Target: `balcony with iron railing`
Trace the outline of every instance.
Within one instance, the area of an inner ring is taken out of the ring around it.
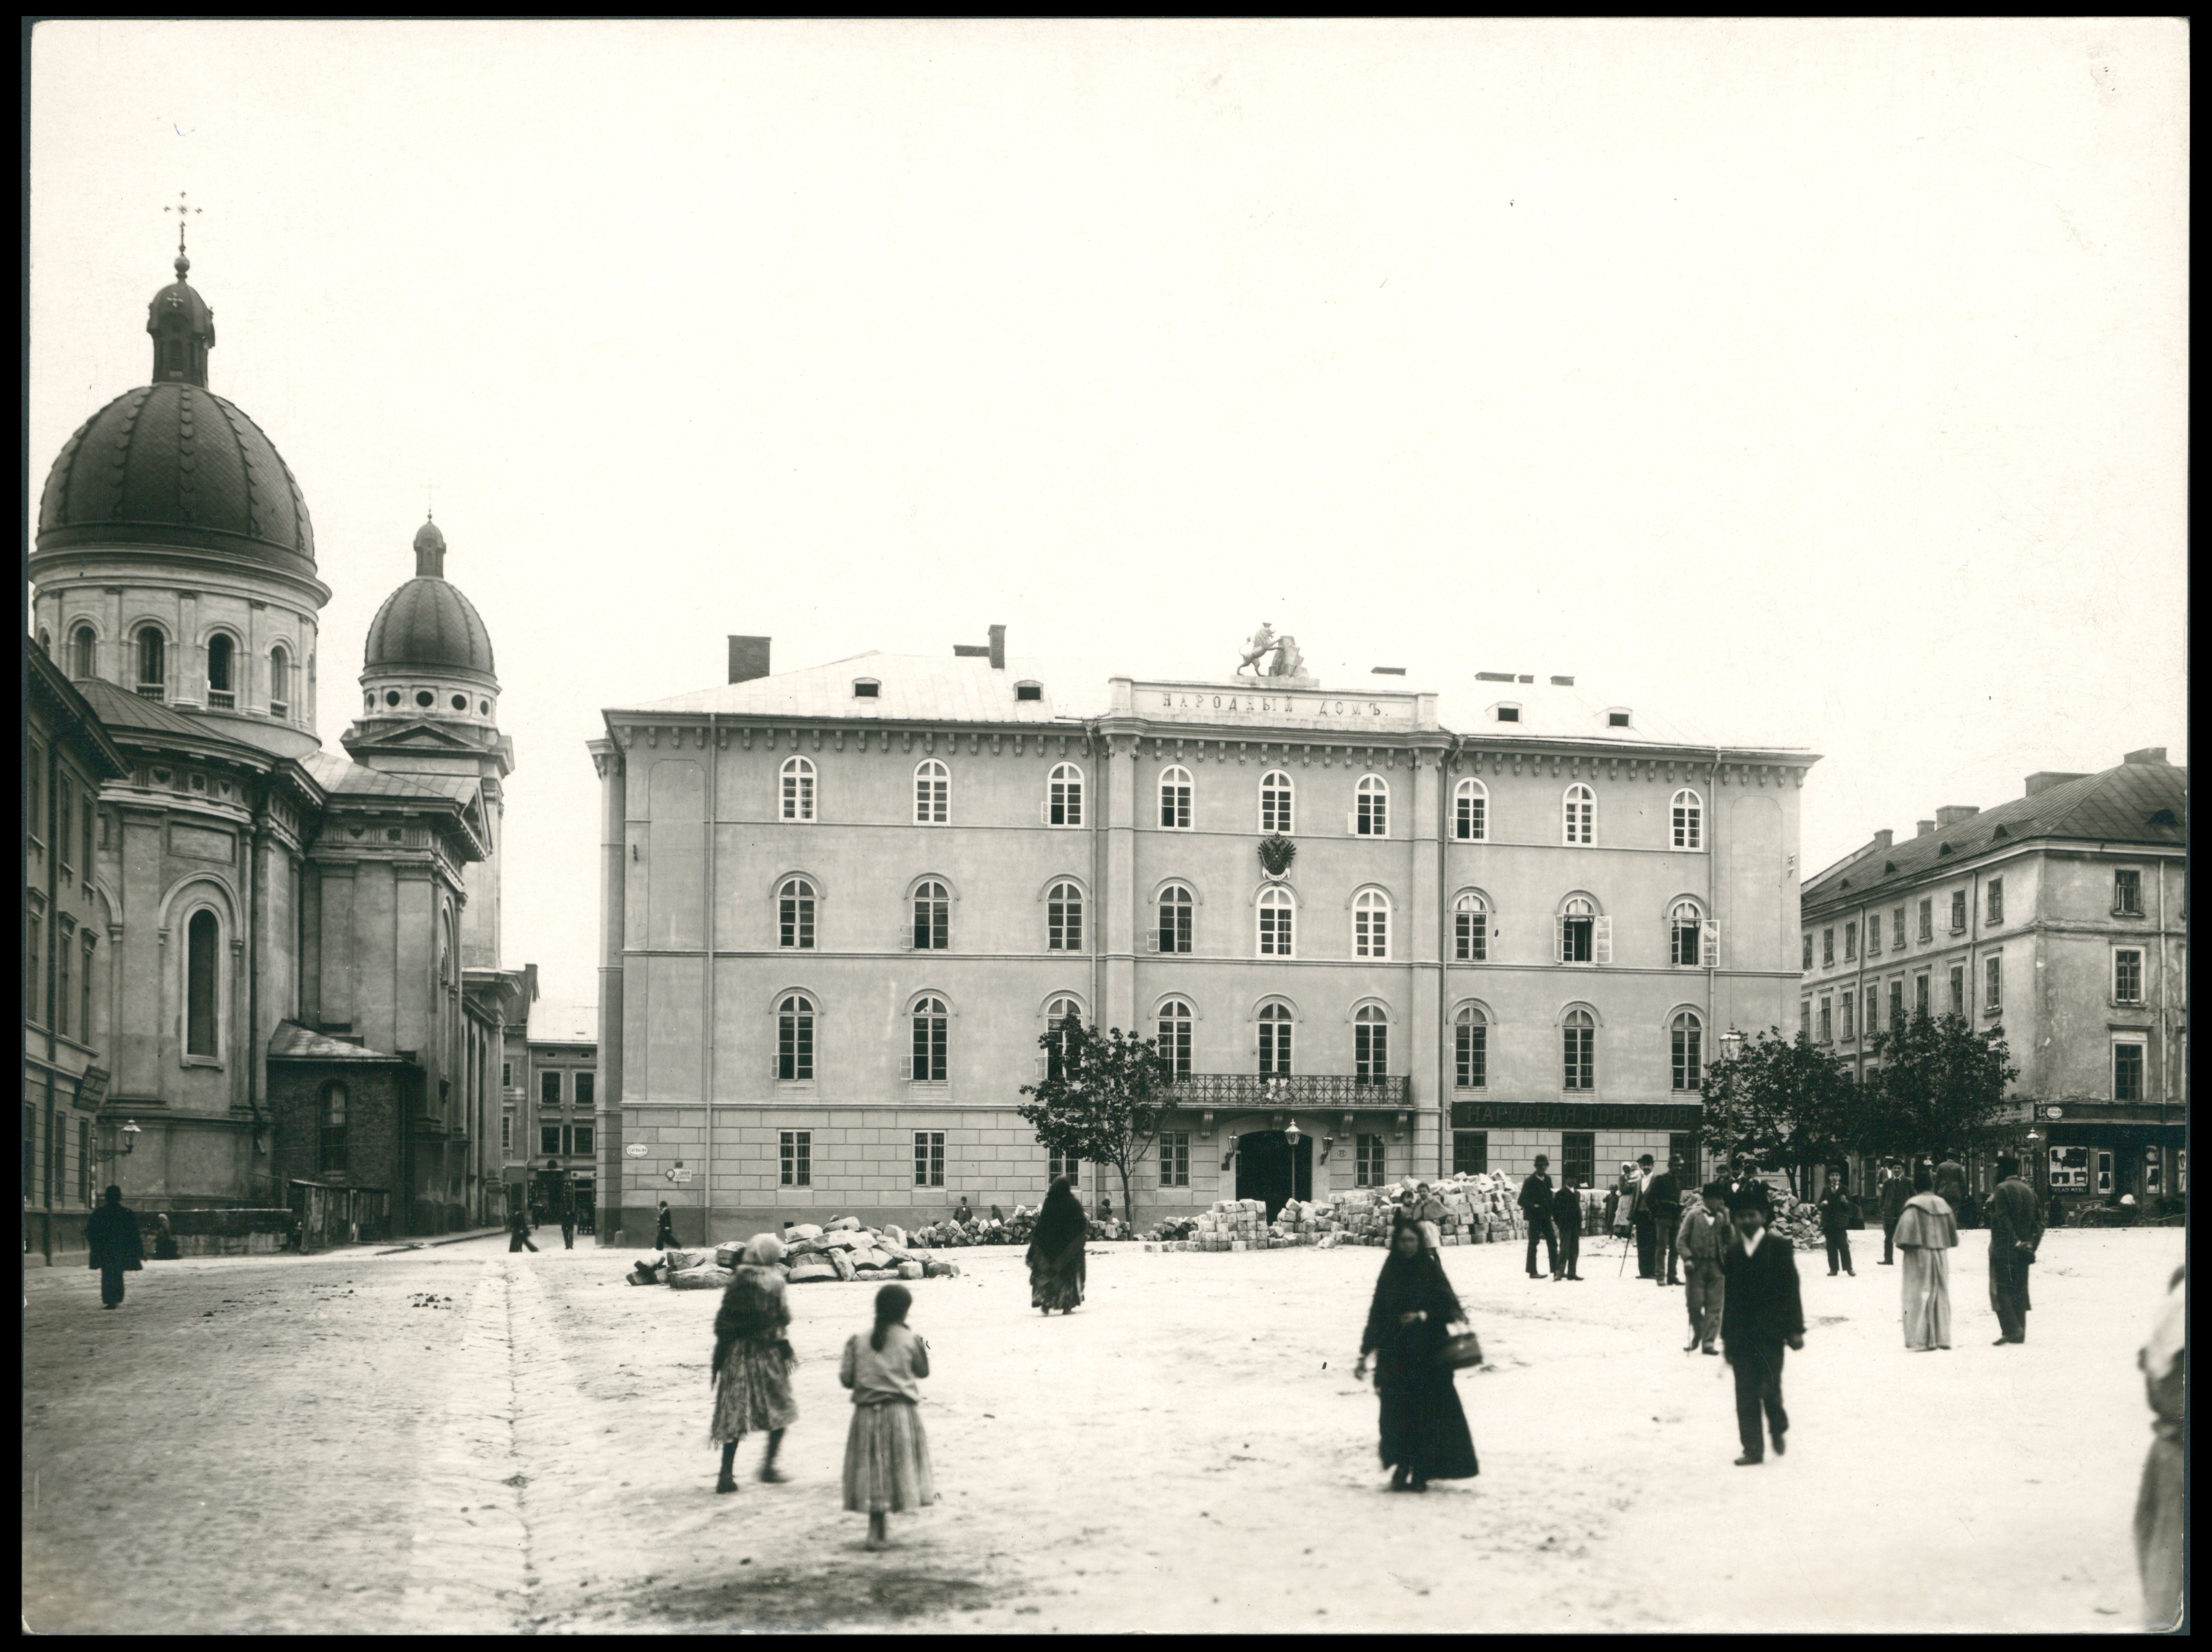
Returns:
[[[1402,1110],[1413,1105],[1410,1078],[1405,1076],[1363,1077],[1343,1074],[1265,1075],[1249,1073],[1194,1073],[1176,1078],[1170,1091],[1170,1106],[1212,1111],[1304,1109],[1320,1111]]]

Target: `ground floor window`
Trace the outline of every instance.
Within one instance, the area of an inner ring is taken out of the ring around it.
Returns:
[[[1563,1133],[1561,1151],[1563,1185],[1587,1187],[1592,1185],[1595,1178],[1595,1132],[1568,1131]]]
[[[914,1184],[919,1187],[942,1187],[945,1183],[945,1135],[943,1132],[914,1132]]]
[[[37,1138],[37,1115],[35,1107],[27,1101],[23,1106],[21,1162],[23,1199],[28,1200],[34,1195]]]
[[[1355,1138],[1355,1186],[1362,1187],[1381,1187],[1385,1179],[1384,1139],[1380,1134],[1361,1133]]]
[[[66,1121],[57,1110],[49,1108],[47,1137],[47,1197],[49,1204],[58,1205],[63,1202],[65,1182],[64,1171],[66,1131]]]
[[[2109,1151],[2098,1150],[2095,1154],[2095,1180],[2094,1191],[2100,1194],[2110,1193],[2114,1188],[2114,1155]]]
[[[780,1133],[780,1184],[787,1187],[811,1186],[811,1131],[784,1131]]]
[[[1695,1139],[1690,1133],[1671,1133],[1669,1136],[1670,1169],[1683,1187],[1686,1200],[1694,1197],[1696,1190],[1702,1185],[1702,1173],[1698,1164]]]
[[[1487,1132],[1477,1130],[1454,1130],[1452,1142],[1454,1174],[1475,1174],[1487,1172]]]
[[[2148,1195],[2160,1194],[2163,1190],[2163,1156],[2160,1148],[2152,1146],[2145,1150],[2142,1185],[2142,1191]]]
[[[1072,1187],[1079,1187],[1079,1160],[1072,1156],[1064,1156],[1057,1151],[1050,1151],[1048,1154],[1048,1181],[1065,1175],[1068,1178]]]
[[[1190,1133],[1187,1132],[1170,1132],[1161,1134],[1158,1144],[1160,1174],[1160,1185],[1164,1187],[1186,1187],[1189,1186],[1190,1150]]]
[[[78,1199],[80,1203],[88,1205],[92,1203],[92,1180],[93,1164],[91,1122],[81,1119],[78,1122],[77,1142],[79,1173],[78,1177]]]
[[[2087,1188],[2089,1174],[2089,1151],[2084,1146],[2053,1146],[2049,1149],[2049,1186],[2053,1192],[2082,1191]]]

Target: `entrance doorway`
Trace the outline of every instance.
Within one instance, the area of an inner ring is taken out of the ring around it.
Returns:
[[[1239,1199],[1257,1199],[1265,1202],[1267,1217],[1271,1222],[1292,1197],[1303,1201],[1311,1199],[1312,1166],[1312,1138],[1302,1132],[1294,1147],[1283,1130],[1249,1132],[1238,1139],[1236,1196]]]

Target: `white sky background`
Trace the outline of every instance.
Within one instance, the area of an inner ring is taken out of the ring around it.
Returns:
[[[940,653],[1004,621],[1017,654],[1076,655],[1105,671],[1219,678],[1261,619],[1291,633],[1333,687],[1389,663],[1447,690],[1478,669],[1557,673],[1710,738],[1765,740],[1823,752],[1805,790],[1804,870],[1948,803],[1997,804],[2036,768],[2094,770],[2151,744],[2185,762],[2187,32],[2181,22],[1603,23],[1577,24],[45,23],[33,37],[29,468],[32,491],[76,425],[149,374],[145,304],[170,276],[178,191],[191,198],[192,280],[218,315],[210,383],[269,431],[307,492],[324,580],[319,732],[337,750],[369,618],[402,579],[431,483],[455,581],[489,623],[520,767],[509,784],[505,957],[538,963],[549,1001],[595,995],[598,712],[720,683],[727,632],[771,634],[778,670],[874,649]]]

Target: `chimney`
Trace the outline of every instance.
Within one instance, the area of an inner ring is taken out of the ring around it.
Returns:
[[[1875,833],[1873,847],[1881,850],[1888,850],[1893,847],[1893,833],[1890,829],[1884,829]]]
[[[2045,789],[2071,780],[2087,777],[2085,774],[2059,771],[2040,771],[2026,777],[2024,796],[2033,796]]]
[[[1004,624],[993,624],[988,627],[988,654],[991,668],[995,671],[1004,671],[1006,665],[1005,644],[1006,628]]]
[[[1938,807],[1936,823],[1938,829],[1947,829],[1954,824],[1979,812],[1978,805],[1948,805]]]
[[[728,683],[734,684],[765,677],[770,673],[770,637],[730,635],[728,639]]]
[[[2167,765],[2166,749],[2160,747],[2143,749],[2126,754],[2124,759],[2124,764],[2164,766]]]
[[[1932,835],[1936,829],[1936,823],[1931,820],[1920,820],[1916,823],[1916,836],[1923,837]]]

